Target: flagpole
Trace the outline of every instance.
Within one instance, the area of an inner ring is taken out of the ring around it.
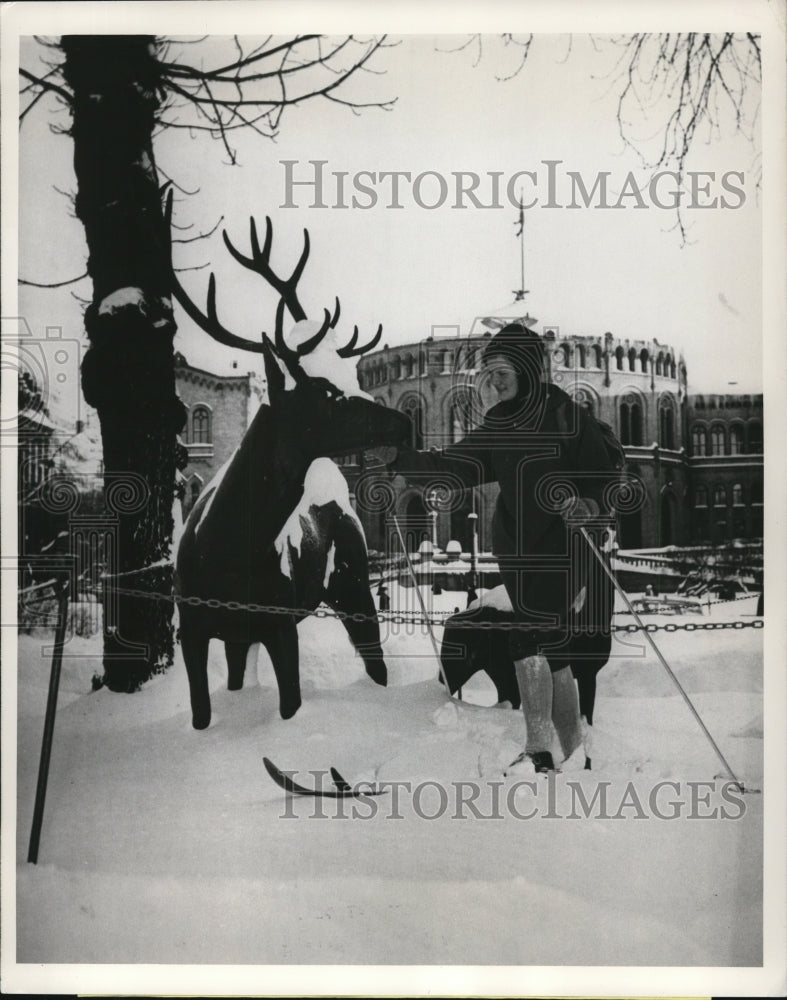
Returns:
[[[522,192],[520,191],[518,222],[514,224],[519,226],[516,235],[520,242],[520,276],[521,280],[520,289],[515,292],[515,301],[519,302],[523,301],[527,292],[525,288],[525,273],[524,250],[524,209]]]
[[[521,191],[520,193],[520,239],[521,261],[521,288],[524,295],[525,289],[525,278],[524,255],[524,211]]]

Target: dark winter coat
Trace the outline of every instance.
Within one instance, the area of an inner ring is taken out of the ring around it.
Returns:
[[[613,470],[599,427],[592,415],[576,403],[559,387],[550,384],[543,387],[543,398],[534,403],[523,406],[521,398],[499,403],[488,411],[481,425],[460,441],[436,452],[401,452],[391,468],[400,473],[448,473],[457,477],[466,489],[496,481],[500,488],[494,522],[493,552],[498,557],[562,553],[565,549],[566,528],[558,508],[560,484],[571,483],[579,496],[593,499],[602,509],[604,489]]]
[[[587,581],[587,569],[593,564],[588,552],[579,559],[570,550],[569,532],[560,511],[568,495],[592,499],[603,511],[605,489],[615,472],[596,420],[557,386],[541,383],[538,398],[518,397],[490,408],[481,425],[458,442],[438,452],[401,451],[392,468],[400,474],[450,474],[466,489],[494,481],[501,487],[493,521],[493,552],[500,565],[501,574],[518,620],[565,625],[573,599]],[[544,633],[539,634],[512,633],[512,654],[516,658],[532,653]],[[581,576],[574,571],[581,562]]]

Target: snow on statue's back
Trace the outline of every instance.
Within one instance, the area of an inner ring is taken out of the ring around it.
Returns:
[[[342,619],[371,679],[384,686],[387,676],[369,582],[365,540],[344,479],[328,456],[349,454],[382,445],[402,445],[411,438],[411,426],[406,415],[376,404],[360,389],[349,357],[364,352],[356,347],[357,327],[347,347],[337,349],[333,331],[339,309],[320,326],[304,320],[290,283],[275,279],[283,289],[277,316],[275,346],[264,333],[261,346],[267,381],[267,395],[234,455],[196,502],[184,528],[176,558],[176,585],[180,600],[180,636],[189,681],[194,728],[207,728],[211,717],[207,672],[208,641],[214,637],[224,641],[231,690],[242,688],[248,648],[259,641],[267,647],[277,680],[281,716],[289,719],[301,704],[296,623],[323,602],[340,612],[365,615],[362,620]],[[207,329],[216,327],[215,301],[206,317],[189,301],[188,314]],[[286,343],[281,327],[285,304],[298,321]],[[256,269],[262,273],[269,267],[253,236]]]

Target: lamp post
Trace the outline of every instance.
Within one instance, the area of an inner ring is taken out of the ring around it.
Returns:
[[[429,495],[430,510],[430,514],[432,521],[432,542],[433,554],[437,551],[438,547],[437,524],[438,515],[437,506],[437,497],[438,495],[436,490],[432,490]]]
[[[477,587],[477,569],[478,547],[478,539],[477,528],[478,516],[474,509],[468,514],[468,518],[471,528],[471,550],[470,573],[470,586],[474,591]]]

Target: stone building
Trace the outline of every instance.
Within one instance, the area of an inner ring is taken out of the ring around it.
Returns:
[[[711,542],[715,544],[738,538],[760,538],[763,533],[763,395],[690,395],[687,411],[689,442],[689,464],[691,488],[691,539],[695,542]]]
[[[185,480],[184,514],[188,512],[205,486],[230,457],[238,445],[258,408],[262,399],[262,383],[253,373],[233,374],[216,374],[190,366],[182,354],[175,353],[175,370],[177,391],[187,410],[187,421],[180,438],[188,453],[188,464],[183,472]]]

